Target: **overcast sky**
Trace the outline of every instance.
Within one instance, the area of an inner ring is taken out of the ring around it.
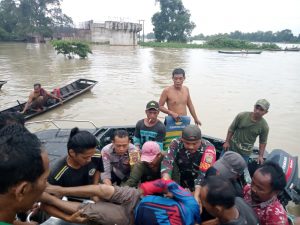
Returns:
[[[285,29],[291,29],[295,36],[300,33],[300,0],[209,0],[182,0],[185,7],[191,11],[191,19],[196,25],[192,35],[201,33],[208,34],[231,32],[237,30],[244,32],[267,31],[271,30],[273,32]],[[151,22],[152,15],[159,10],[159,4],[155,4],[155,0],[109,0],[105,1],[97,0],[63,0],[62,5],[63,12],[72,17],[73,21],[77,24],[84,21],[91,20],[102,22],[106,20],[111,20],[137,22],[140,20],[145,20],[145,33],[151,32],[153,28]]]

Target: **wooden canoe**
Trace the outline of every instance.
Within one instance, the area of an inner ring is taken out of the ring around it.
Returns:
[[[64,103],[88,91],[92,89],[98,82],[93,80],[83,79],[79,79],[65,86],[59,88],[60,92],[60,97],[62,98],[62,102]],[[58,100],[54,99],[50,99],[50,101],[48,100],[45,106],[43,111],[37,111],[30,109],[29,109],[24,113],[24,117],[26,121],[27,120],[41,114],[46,112],[59,106],[64,106]],[[11,107],[0,112],[0,113],[9,112],[18,112],[22,111],[26,103],[27,102],[21,103],[17,101],[19,104],[15,106]]]
[[[260,54],[263,52],[261,51],[247,51],[249,50],[241,51],[224,51],[220,50],[217,52],[224,54]]]
[[[0,81],[0,90],[2,86],[8,82],[6,81]]]

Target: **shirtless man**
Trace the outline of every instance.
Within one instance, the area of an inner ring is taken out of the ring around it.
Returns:
[[[34,89],[30,94],[27,102],[22,112],[20,113],[24,114],[27,110],[30,107],[35,110],[40,111],[44,110],[43,109],[44,104],[46,103],[49,97],[52,98],[59,100],[62,104],[62,99],[41,88],[41,84],[37,83],[35,84],[34,85]]]
[[[181,116],[186,116],[187,114],[187,106],[193,118],[196,125],[201,125],[201,123],[196,114],[191,98],[189,93],[189,89],[185,86],[183,86],[183,83],[185,79],[185,72],[184,70],[180,68],[175,68],[172,74],[172,78],[174,83],[173,85],[165,88],[162,93],[159,101],[160,111],[161,111],[171,116],[176,120],[178,120],[180,115]],[[167,108],[163,106],[167,103]]]

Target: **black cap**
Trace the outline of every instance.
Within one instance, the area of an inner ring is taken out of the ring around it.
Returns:
[[[159,106],[158,102],[151,100],[153,101],[148,102],[146,106],[146,110],[153,109],[157,110],[158,111],[159,110]]]
[[[186,126],[183,130],[182,134],[182,138],[188,141],[191,141],[200,140],[201,138],[202,137],[200,128],[196,125],[190,125]]]

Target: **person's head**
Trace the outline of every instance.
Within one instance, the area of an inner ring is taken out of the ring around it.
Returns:
[[[141,161],[145,162],[150,168],[153,168],[158,166],[160,161],[159,162],[160,154],[160,147],[157,142],[152,141],[148,141],[143,144],[141,152]]]
[[[34,88],[34,92],[37,93],[39,93],[41,88],[41,84],[39,83],[35,83],[33,87]]]
[[[200,198],[204,208],[213,216],[219,218],[223,217],[224,211],[224,210],[229,209],[233,207],[235,203],[235,191],[233,186],[229,180],[225,179],[220,176],[210,176],[206,178],[205,178],[202,183],[201,185],[202,187],[200,191]]]
[[[201,139],[202,137],[200,128],[196,125],[187,125],[183,130],[181,140],[183,142],[185,149],[193,153],[201,146]]]
[[[36,202],[46,187],[47,179],[49,172],[49,162],[47,153],[44,151],[40,142],[36,135],[32,134],[24,127],[18,124],[14,124],[5,126],[0,132],[0,204],[0,208],[9,207],[14,213],[25,212],[31,208],[34,202]],[[7,205],[1,205],[1,203],[5,204]]]
[[[270,106],[270,103],[265,99],[260,99],[255,103],[254,108],[254,114],[255,118],[259,119],[263,117],[268,111]]]
[[[94,155],[96,151],[97,141],[94,135],[87,131],[81,131],[76,127],[71,130],[71,131],[67,145],[68,154],[71,160],[81,167],[91,162],[91,159],[93,155]]]
[[[185,79],[185,72],[184,70],[180,68],[175,68],[177,69],[174,69],[172,73],[172,77],[174,84],[175,87],[181,87]]]
[[[245,161],[242,156],[238,153],[231,151],[226,151],[224,155],[218,160],[217,160],[213,166],[224,179],[236,179],[242,175],[247,165]]]
[[[151,101],[147,103],[145,112],[147,116],[147,118],[149,123],[154,123],[158,120],[157,119],[159,112],[159,106],[158,102],[151,100],[153,101]]]
[[[129,146],[130,141],[128,132],[125,130],[116,130],[113,135],[112,141],[114,150],[118,155],[122,155],[128,152]]]
[[[21,113],[17,112],[3,112],[5,113],[0,113],[0,129],[7,125],[14,124],[19,124],[23,126],[24,126],[25,122],[24,116]]]
[[[267,161],[259,167],[255,172],[252,178],[251,189],[251,197],[253,202],[259,203],[267,201],[276,196],[282,191],[283,191],[286,185],[286,182],[285,175],[281,167],[276,163],[269,161]]]

